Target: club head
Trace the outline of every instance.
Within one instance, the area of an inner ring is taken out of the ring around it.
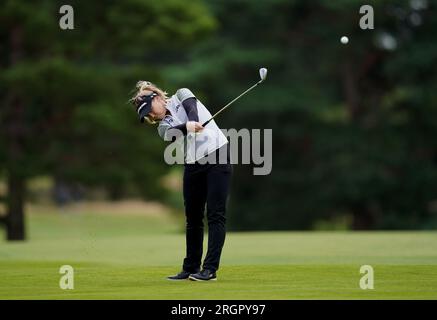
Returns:
[[[263,81],[266,79],[267,75],[267,69],[265,68],[260,68],[259,71],[260,77],[262,82]]]

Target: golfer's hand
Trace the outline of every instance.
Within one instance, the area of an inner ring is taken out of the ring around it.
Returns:
[[[187,131],[190,132],[201,132],[199,131],[203,130],[203,125],[202,127],[201,123],[193,121],[188,121],[186,124]]]

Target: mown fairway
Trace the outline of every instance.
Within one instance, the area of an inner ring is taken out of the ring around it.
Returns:
[[[293,232],[229,233],[226,240],[218,282],[169,282],[164,277],[178,271],[184,254],[185,240],[179,223],[168,215],[94,214],[84,211],[61,214],[42,210],[29,215],[28,223],[29,241],[22,243],[6,243],[2,230],[0,244],[0,299],[437,299],[437,234],[433,232]],[[75,271],[75,289],[63,291],[59,287],[59,268],[63,265],[72,265]],[[373,266],[375,274],[375,290],[361,290],[359,286],[361,264]]]

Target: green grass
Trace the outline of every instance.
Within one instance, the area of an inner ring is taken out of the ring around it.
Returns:
[[[0,299],[437,299],[437,234],[433,232],[274,232],[228,233],[217,282],[172,282],[165,280],[165,276],[179,271],[185,248],[185,239],[179,224],[168,215],[152,216],[78,213],[60,214],[39,212],[29,215],[28,224],[29,240],[22,243],[10,243],[0,240]],[[64,290],[59,289],[59,267],[66,264],[73,266],[75,270],[75,290]],[[363,290],[359,289],[360,266],[365,264],[373,266],[375,274],[375,290]]]

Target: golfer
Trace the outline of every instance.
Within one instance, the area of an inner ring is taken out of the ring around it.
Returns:
[[[204,129],[202,124],[211,118],[211,114],[189,89],[184,88],[180,89],[168,99],[167,93],[148,81],[138,81],[137,86],[137,91],[132,100],[141,122],[145,121],[151,124],[158,123],[158,135],[166,141],[173,141],[179,143],[184,159],[183,192],[186,221],[186,256],[183,262],[182,271],[175,275],[166,278],[170,280],[181,280],[188,279],[196,281],[208,281],[217,279],[216,273],[219,268],[221,254],[225,239],[226,206],[232,170],[230,162],[229,147],[227,139],[214,121],[209,122]],[[206,204],[208,227],[208,250],[202,266],[204,226],[203,221]]]

